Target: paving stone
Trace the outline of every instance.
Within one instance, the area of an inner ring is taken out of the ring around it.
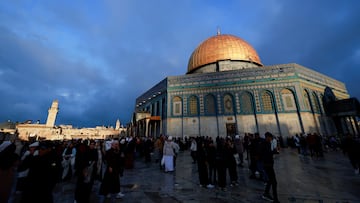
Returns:
[[[257,180],[249,179],[248,161],[245,162],[245,167],[241,168],[237,168],[239,179],[239,186],[233,187],[227,187],[227,191],[222,191],[217,188],[210,189],[199,187],[199,180],[196,164],[191,164],[192,160],[189,153],[186,151],[180,153],[177,159],[176,171],[172,173],[165,173],[159,169],[158,163],[145,164],[140,158],[136,160],[134,169],[125,169],[123,178],[121,176],[121,189],[125,196],[123,199],[117,199],[113,198],[109,199],[98,195],[98,191],[100,187],[100,183],[95,182],[91,196],[91,203],[116,203],[120,202],[141,203],[175,202],[194,203],[206,203],[213,202],[217,203],[230,202],[244,203],[253,202],[266,203],[261,198],[264,188],[264,183]],[[360,176],[355,174],[347,157],[340,152],[331,152],[325,153],[325,158],[315,158],[299,156],[296,150],[290,149],[283,149],[280,154],[275,156],[275,168],[278,184],[278,191],[280,202],[313,203],[355,203],[360,202]],[[54,197],[55,203],[74,202],[74,197],[75,181],[59,182],[54,191]],[[15,195],[14,200],[15,203],[19,202],[21,195]]]

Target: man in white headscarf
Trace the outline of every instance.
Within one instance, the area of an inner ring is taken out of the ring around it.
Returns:
[[[174,170],[174,159],[175,153],[174,151],[176,148],[175,144],[174,144],[172,136],[169,136],[166,140],[164,144],[163,151],[163,155],[165,168],[165,172],[173,172]]]
[[[35,142],[29,145],[29,149],[22,155],[20,163],[18,169],[18,176],[17,185],[16,187],[17,191],[22,191],[25,184],[26,184],[26,180],[29,170],[30,163],[31,163],[34,157],[38,155],[39,151],[38,149],[39,145],[39,142]]]

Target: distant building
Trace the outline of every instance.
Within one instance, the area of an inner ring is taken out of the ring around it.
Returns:
[[[325,75],[295,63],[264,66],[254,48],[242,39],[236,36],[218,33],[218,35],[209,38],[200,44],[194,51],[189,60],[186,75],[174,76],[167,77],[141,95],[136,100],[135,112],[129,130],[133,135],[144,136],[158,136],[162,134],[171,135],[176,137],[195,136],[210,136],[214,138],[218,136],[232,136],[236,134],[253,133],[258,132],[263,135],[267,130],[278,136],[286,137],[301,133],[319,133],[323,135],[330,135],[337,134],[338,130],[331,116],[326,115],[323,104],[324,90],[329,87],[338,100],[350,98],[345,85],[341,82]],[[342,130],[355,134],[359,132],[352,125],[356,122],[354,117],[341,117]]]
[[[57,99],[51,103],[52,104],[48,111],[48,115],[47,119],[46,124],[42,124],[38,123],[34,124],[28,121],[20,124],[16,124],[16,132],[19,138],[23,140],[28,140],[29,138],[38,139],[54,140],[73,139],[104,139],[108,138],[117,137],[126,133],[126,128],[122,127],[119,120],[116,121],[116,128],[111,127],[97,126],[94,128],[73,128],[72,125],[62,125],[56,126],[55,123],[57,115],[59,109]]]
[[[0,124],[0,143],[5,140],[15,140],[17,136],[17,134],[16,123],[14,123],[9,120],[8,121],[1,123]]]

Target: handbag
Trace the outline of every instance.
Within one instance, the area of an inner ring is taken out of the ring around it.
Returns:
[[[164,155],[161,160],[161,165],[164,165],[165,163]]]
[[[239,154],[237,153],[233,155],[236,162],[236,164],[240,164],[240,161]]]

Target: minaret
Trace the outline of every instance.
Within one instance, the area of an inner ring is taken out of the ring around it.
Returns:
[[[54,127],[57,114],[59,109],[58,108],[58,100],[54,100],[52,103],[52,104],[48,111],[48,115],[46,123],[47,128],[48,127]]]
[[[115,130],[119,130],[120,128],[120,123],[119,119],[117,119],[116,124]]]

